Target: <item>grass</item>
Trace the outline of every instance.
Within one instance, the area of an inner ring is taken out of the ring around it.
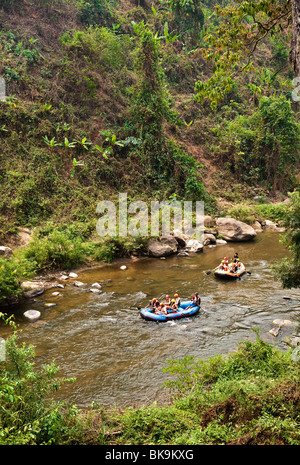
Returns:
[[[228,216],[244,222],[249,224],[253,224],[257,220],[270,220],[276,223],[283,220],[285,216],[288,207],[286,204],[282,203],[273,204],[269,203],[260,203],[254,204],[249,202],[245,202],[237,203],[232,207],[226,209],[223,213],[224,216]]]

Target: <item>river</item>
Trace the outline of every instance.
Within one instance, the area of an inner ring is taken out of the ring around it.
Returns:
[[[270,268],[277,261],[287,255],[287,250],[279,243],[279,234],[263,232],[252,242],[229,244],[205,249],[203,253],[182,257],[173,256],[164,260],[150,259],[127,260],[80,272],[78,279],[86,285],[82,288],[75,287],[72,280],[65,282],[65,288],[48,290],[34,301],[20,307],[14,312],[21,331],[20,340],[35,345],[36,366],[54,361],[60,367],[59,376],[76,377],[76,382],[64,386],[58,393],[59,400],[69,400],[81,407],[89,406],[93,401],[105,406],[112,405],[121,407],[148,404],[156,400],[163,402],[168,401],[168,391],[161,386],[171,375],[162,371],[167,359],[178,359],[190,354],[198,358],[207,358],[217,353],[226,354],[235,351],[239,342],[257,338],[253,328],[259,328],[262,339],[286,350],[285,338],[297,335],[298,328],[283,325],[277,337],[273,337],[268,331],[274,327],[273,320],[277,318],[299,321],[300,311],[300,302],[296,300],[285,300],[283,296],[300,296],[300,290],[283,290],[280,283],[275,281]],[[147,322],[140,317],[138,307],[145,306],[152,297],[163,298],[166,293],[172,295],[177,291],[183,300],[189,300],[196,290],[202,298],[201,312],[195,317],[164,323]],[[220,281],[206,271],[213,269],[224,256],[232,257],[237,250],[249,273],[235,281]],[[28,323],[21,316],[28,308],[40,310],[42,314],[41,319],[34,323]],[[90,284],[103,281],[101,294],[89,292]],[[0,336],[6,337],[9,329],[2,324],[0,328]],[[49,302],[57,304],[49,309],[45,304]],[[119,268],[123,263],[128,267],[125,271]],[[59,291],[61,296],[52,296],[54,291]]]

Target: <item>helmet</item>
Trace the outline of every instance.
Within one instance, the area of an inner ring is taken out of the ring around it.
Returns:
[[[155,298],[153,298],[152,301],[155,302],[158,300]]]
[[[174,298],[175,296],[177,299],[178,295],[179,294],[174,294]]]
[[[169,295],[166,295],[166,298],[169,298]]]
[[[198,292],[195,292],[195,296],[199,295],[198,294]]]
[[[170,301],[174,303],[175,301],[175,299],[173,299]]]
[[[225,260],[222,260],[222,263],[225,263]]]
[[[164,306],[164,303],[160,303],[161,306]]]
[[[227,260],[227,257],[224,257],[224,260]]]

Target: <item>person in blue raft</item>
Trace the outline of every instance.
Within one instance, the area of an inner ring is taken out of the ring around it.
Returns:
[[[201,303],[201,299],[198,293],[199,292],[195,292],[194,296],[191,299],[192,305],[188,306],[186,309],[186,310],[192,308],[192,306],[196,306],[200,307]]]
[[[182,302],[177,292],[172,300],[167,294],[166,298],[166,302],[161,302],[156,299],[151,300],[146,308],[140,309],[140,314],[143,319],[153,321],[160,322],[173,320],[187,317],[196,315],[200,309],[201,300],[198,293],[196,291],[194,295],[189,301]]]
[[[152,299],[147,307],[150,308],[153,313],[158,314],[177,313],[180,308],[181,300],[177,292],[172,300],[166,294],[166,303],[159,302],[156,298]],[[192,304],[184,309],[186,310],[191,308],[194,306],[200,307],[201,303],[201,299],[198,292],[195,292],[194,296],[191,299]]]

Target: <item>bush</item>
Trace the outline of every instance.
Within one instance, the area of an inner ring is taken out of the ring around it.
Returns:
[[[78,265],[84,262],[86,249],[82,240],[78,237],[71,237],[69,233],[56,230],[51,231],[47,237],[40,238],[36,235],[30,243],[28,248],[24,249],[24,258],[36,264],[37,270],[41,271],[49,269],[69,269]]]
[[[138,237],[134,238],[128,237],[125,238],[121,237],[112,237],[98,243],[94,243],[90,245],[90,254],[93,259],[99,261],[103,261],[107,263],[111,263],[114,259],[124,257],[129,257],[135,253],[140,253],[145,251],[145,245],[149,238]]]
[[[31,276],[34,271],[34,263],[28,263],[25,259],[18,260],[14,257],[9,259],[5,259],[0,257],[0,303],[7,299],[17,298],[22,293],[21,284],[21,280],[27,277]]]
[[[67,382],[75,381],[73,378],[57,378],[58,368],[54,363],[43,366],[40,371],[35,371],[34,360],[35,355],[33,346],[19,345],[18,336],[15,326],[11,319],[5,321],[11,323],[15,331],[6,341],[5,361],[0,362],[1,369],[0,376],[0,445],[50,444],[62,443],[67,432],[68,436],[76,425],[77,408],[66,408],[63,403],[54,403],[49,396]],[[3,314],[0,315],[4,319]]]

